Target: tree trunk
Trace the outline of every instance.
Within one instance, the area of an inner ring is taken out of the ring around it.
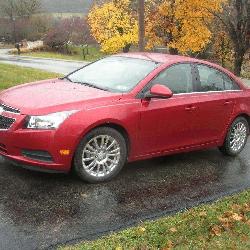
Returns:
[[[178,55],[178,49],[174,48],[169,48],[169,53],[172,55]]]
[[[16,20],[17,19],[13,18],[11,20],[13,28],[13,31],[12,34],[13,32],[12,39],[16,45],[17,42],[17,38],[16,29]]]
[[[235,53],[234,67],[234,71],[235,75],[239,76],[241,75],[241,71],[244,59],[244,53],[238,52]]]
[[[143,52],[145,49],[145,0],[138,0],[138,15],[139,31],[139,51]]]

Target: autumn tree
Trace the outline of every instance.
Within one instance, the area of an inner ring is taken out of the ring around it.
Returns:
[[[165,45],[169,47],[172,54],[175,54],[179,52],[183,54],[198,52],[203,50],[209,42],[212,34],[209,28],[209,25],[212,21],[214,17],[211,12],[217,13],[222,11],[222,4],[225,0],[163,0],[161,1],[156,1],[147,17],[146,24],[147,22],[146,31],[148,39],[147,48],[152,48],[157,45]]]
[[[224,4],[223,13],[218,13],[212,12],[213,15],[218,18],[223,25],[224,26],[224,30],[231,41],[233,45],[234,55],[234,70],[235,74],[239,76],[241,72],[242,66],[246,52],[250,49],[250,0],[229,0]]]
[[[219,61],[220,59],[220,64],[224,67],[226,67],[226,62],[228,62],[232,61],[233,56],[232,51],[232,45],[231,41],[228,37],[225,31],[221,30],[218,30],[215,37],[213,40],[213,46],[214,57],[216,57]]]
[[[220,22],[219,20],[215,19],[214,20],[211,26],[211,28],[212,36],[211,41],[207,49],[208,49],[211,54],[212,52],[212,55],[210,54],[209,58],[213,59],[215,62],[219,63],[224,67],[232,68],[233,56],[233,48],[231,40],[228,36],[229,35],[225,32],[224,27]]]
[[[0,11],[2,15],[11,18],[9,19],[13,19],[15,17],[29,17],[38,11],[40,7],[40,0],[0,0]]]
[[[70,38],[72,30],[72,21],[68,19],[63,19],[65,20],[60,21],[49,30],[43,40],[44,40],[44,44],[49,47],[53,50],[63,52],[67,43],[70,41]]]
[[[138,44],[138,25],[136,13],[134,14],[131,7],[131,0],[113,0],[115,1],[106,2],[102,4],[96,4],[91,10],[88,16],[88,20],[91,28],[91,32],[93,36],[101,46],[103,52],[113,53],[123,49],[124,52],[128,52],[132,44]]]
[[[215,16],[211,12],[222,12],[222,3],[227,0],[136,0],[114,0],[112,1],[105,1],[101,4],[95,5],[89,15],[89,21],[92,33],[96,40],[101,44],[103,51],[110,52],[115,52],[123,48],[126,52],[132,44],[138,44],[138,19],[140,24],[140,49],[143,50],[143,41],[144,33],[143,26],[144,26],[142,9],[145,9],[145,24],[146,48],[151,49],[156,46],[163,45],[169,47],[171,53],[175,54],[179,52],[185,54],[191,52],[199,52],[205,48],[211,38],[211,33],[209,26]]]
[[[51,49],[63,52],[66,50],[67,53],[70,53],[68,44],[72,43],[74,45],[81,45],[92,42],[94,41],[90,35],[89,27],[87,23],[85,18],[76,17],[72,17],[70,18],[63,19],[58,21],[57,24],[48,31],[44,39],[45,44],[51,48]]]
[[[30,17],[38,11],[40,7],[40,0],[0,0],[0,14],[4,17],[9,19],[9,21],[12,25],[12,31],[13,35],[12,41],[13,39],[16,43],[17,36],[16,31],[17,30],[16,23],[17,19],[24,18],[28,18]]]

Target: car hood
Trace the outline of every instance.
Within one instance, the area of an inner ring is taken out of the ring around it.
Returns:
[[[81,108],[83,108],[83,104],[88,105],[92,104],[98,100],[98,103],[107,102],[112,102],[119,99],[121,96],[121,94],[113,93],[101,90],[59,79],[53,79],[51,80],[41,81],[17,86],[4,91],[0,93],[0,102],[8,106],[19,109],[23,114],[44,113],[49,113]]]

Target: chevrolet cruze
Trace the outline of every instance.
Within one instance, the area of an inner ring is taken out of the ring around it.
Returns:
[[[69,172],[73,169],[82,180],[92,183],[107,181],[116,176],[127,162],[159,156],[214,147],[219,147],[222,153],[231,156],[236,156],[242,151],[246,144],[249,133],[250,115],[250,91],[236,76],[219,66],[192,58],[162,54],[144,53],[132,53],[111,56],[88,65],[60,79],[54,79],[21,85],[7,90],[0,93],[0,154],[13,163],[31,169],[50,172]]]

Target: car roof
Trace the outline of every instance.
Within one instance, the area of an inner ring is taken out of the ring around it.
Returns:
[[[199,62],[203,62],[200,60],[185,56],[174,55],[159,53],[138,52],[132,52],[134,53],[121,53],[114,56],[120,56],[124,57],[135,58],[139,59],[148,60],[161,63],[165,63],[182,62],[186,61]]]
[[[211,62],[186,56],[174,55],[159,53],[138,52],[137,52],[132,52],[134,53],[122,53],[114,55],[115,56],[125,57],[139,59],[152,61],[165,64],[172,64],[184,62],[197,63],[204,64],[208,66],[213,67],[229,75],[234,78],[236,78],[236,77],[233,73],[217,64],[211,63]]]
[[[196,63],[204,64],[211,67],[215,68],[225,73],[231,77],[233,79],[240,84],[241,87],[245,86],[244,85],[239,78],[234,75],[233,73],[217,64],[211,63],[211,62],[198,59],[186,56],[174,55],[160,53],[140,52],[131,52],[127,53],[120,53],[112,56],[116,56],[125,57],[139,59],[152,61],[169,65],[177,63],[185,62]]]

